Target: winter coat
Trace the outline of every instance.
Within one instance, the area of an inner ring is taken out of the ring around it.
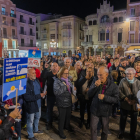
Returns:
[[[39,94],[35,95],[34,90],[34,86],[32,81],[28,78],[26,86],[26,93],[24,94],[24,98],[26,102],[26,110],[28,114],[30,114],[34,113],[39,112],[39,110],[37,102],[38,99],[41,99],[41,95]],[[41,93],[44,91],[40,88],[41,89],[40,93]],[[40,84],[38,80],[39,79],[36,79],[39,84],[40,86]]]
[[[85,97],[82,93],[82,87],[85,83],[87,80],[85,77],[81,77],[78,82],[77,95],[77,96],[79,100],[83,100]],[[88,82],[87,88],[90,88],[91,84],[93,83],[94,77],[91,77],[91,78]]]
[[[126,100],[125,102],[124,100],[127,96],[128,99],[135,100],[137,101],[137,93],[140,89],[140,81],[136,78],[134,78],[134,83],[132,84],[129,83],[126,78],[123,78],[120,83],[119,86],[120,95],[119,93],[120,101],[120,105],[122,109],[129,110],[133,110],[133,106],[128,104]],[[130,90],[131,88],[132,94],[133,92],[133,96],[130,91]]]
[[[108,76],[107,81],[106,90],[105,88],[104,94],[104,98],[103,100],[99,100],[98,95],[99,93],[100,95],[100,86],[98,87],[95,86],[95,83],[91,85],[91,86],[88,92],[88,96],[89,98],[93,98],[92,101],[90,110],[93,115],[100,117],[107,117],[111,115],[112,113],[112,104],[118,103],[119,97],[119,90],[117,85],[113,82],[112,77]]]
[[[58,107],[63,107],[67,108],[65,107],[70,107],[72,104],[72,100],[71,93],[68,91],[65,81],[61,80],[63,79],[55,78],[54,76],[54,86],[53,84],[54,93],[56,97],[56,103]],[[73,93],[74,93],[73,89],[73,85],[70,80],[69,78],[70,88],[72,92]]]

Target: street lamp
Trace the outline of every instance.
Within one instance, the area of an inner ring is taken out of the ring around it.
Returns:
[[[126,18],[126,22],[129,22],[130,19],[128,18]]]

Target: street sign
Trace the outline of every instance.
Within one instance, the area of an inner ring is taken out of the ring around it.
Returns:
[[[65,49],[63,52],[64,53],[66,53]]]
[[[5,101],[12,98],[16,97],[16,91],[18,88],[18,95],[21,95],[25,93],[26,92],[26,88],[27,72],[28,62],[28,58],[6,58],[8,59],[4,59],[3,76],[3,101]]]

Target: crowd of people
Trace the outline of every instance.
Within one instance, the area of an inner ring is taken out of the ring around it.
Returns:
[[[109,127],[109,118],[112,117],[116,118],[120,114],[120,128],[118,136],[119,139],[123,139],[125,130],[126,121],[129,114],[131,119],[130,128],[130,136],[132,140],[136,140],[137,118],[139,114],[137,106],[139,103],[137,98],[137,94],[140,89],[140,61],[139,57],[135,57],[135,54],[123,57],[118,54],[113,57],[109,54],[107,54],[101,58],[101,55],[91,56],[82,56],[78,51],[77,55],[73,54],[72,57],[64,56],[58,56],[52,55],[44,56],[41,60],[40,67],[36,68],[28,68],[28,77],[26,87],[26,93],[18,97],[18,103],[21,108],[13,110],[9,110],[9,106],[14,105],[15,103],[15,98],[3,102],[0,100],[0,140],[12,138],[19,140],[21,139],[21,123],[22,121],[23,128],[27,127],[28,139],[31,140],[36,140],[34,135],[39,134],[43,134],[43,131],[38,129],[39,122],[41,115],[41,107],[47,105],[46,116],[46,120],[47,130],[52,129],[53,121],[53,109],[56,104],[59,113],[58,120],[58,129],[60,138],[65,139],[64,129],[74,133],[73,129],[70,125],[71,116],[71,112],[75,110],[80,110],[80,120],[79,127],[82,128],[84,124],[87,129],[91,129],[91,140],[97,140],[97,137],[101,137],[101,140],[107,140],[108,134],[110,134]],[[2,98],[2,88],[3,66],[3,62],[4,61],[0,60],[0,99]],[[87,121],[84,117],[86,111],[87,113]],[[22,113],[22,119],[20,118]]]

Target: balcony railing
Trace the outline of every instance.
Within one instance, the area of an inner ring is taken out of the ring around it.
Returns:
[[[64,25],[63,24],[62,29],[72,29],[72,26],[70,25]]]
[[[106,40],[101,40],[99,41],[98,42],[98,43],[105,44],[110,44],[110,41]]]
[[[85,25],[83,26],[83,30],[85,30],[89,28],[87,27],[89,26]]]
[[[128,40],[127,43],[133,44],[140,43],[140,39],[137,39],[133,40]]]
[[[2,11],[1,14],[4,15],[8,16],[8,12]]]
[[[26,35],[26,32],[24,31],[19,31],[19,34]]]
[[[40,40],[40,37],[36,37],[37,40]]]
[[[47,32],[47,30],[43,30],[40,32],[45,33]]]
[[[16,27],[17,26],[16,23],[12,22],[11,25],[12,26]]]
[[[8,25],[8,22],[6,21],[2,21],[3,26],[4,25]]]
[[[3,38],[8,38],[8,35],[7,34],[3,34],[2,37]]]
[[[26,23],[26,20],[22,19],[20,19],[19,22]]]
[[[41,40],[46,40],[48,38],[46,37],[42,37]]]
[[[35,33],[33,33],[29,32],[30,37],[31,36],[35,36]]]
[[[24,47],[37,47],[35,46],[37,45],[33,44],[32,44],[23,43],[19,44],[19,46]]]
[[[35,25],[34,22],[30,22],[29,20],[28,24],[33,25]]]
[[[17,39],[19,38],[15,35],[12,35],[11,38],[13,39]]]
[[[12,17],[16,18],[16,14],[14,14],[10,13],[10,17]]]
[[[93,41],[89,42],[81,42],[81,45],[84,46],[93,45]]]

